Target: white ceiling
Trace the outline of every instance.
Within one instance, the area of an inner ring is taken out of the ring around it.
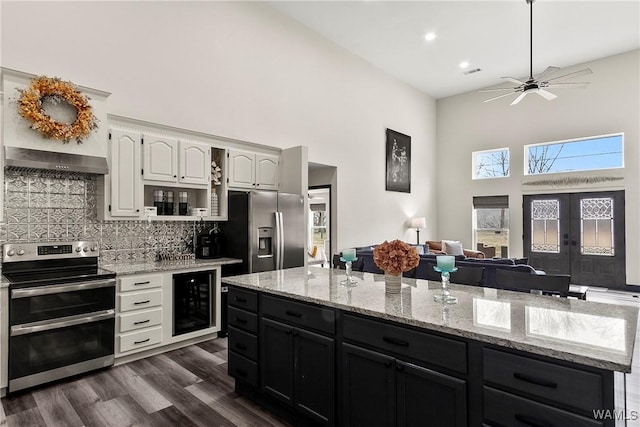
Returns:
[[[437,99],[502,83],[501,76],[508,76],[521,79],[529,76],[529,5],[523,0],[481,1],[269,1],[272,6],[375,66]],[[640,0],[612,1],[575,1],[539,0],[533,4],[533,75],[540,73],[548,66],[566,67],[640,48]],[[458,65],[462,61],[469,61],[469,69],[481,68],[481,72],[465,75]],[[423,36],[431,30],[437,34],[435,41],[427,42]],[[577,80],[588,81],[588,77]]]

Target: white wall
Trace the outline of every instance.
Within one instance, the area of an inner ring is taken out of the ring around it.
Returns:
[[[510,106],[510,97],[487,103],[481,101],[492,97],[491,93],[467,93],[437,101],[437,148],[438,170],[437,193],[438,238],[459,239],[469,248],[472,243],[472,196],[508,194],[510,207],[510,255],[522,255],[522,192],[566,192],[576,190],[568,187],[546,188],[523,186],[523,145],[528,144],[623,132],[625,148],[625,170],[598,171],[596,176],[623,176],[623,180],[586,188],[582,186],[579,190],[626,189],[626,229],[627,283],[640,284],[640,264],[636,262],[640,255],[638,214],[640,206],[639,178],[640,160],[639,156],[640,108],[640,51],[637,50],[568,68],[567,73],[590,66],[594,74],[576,80],[591,82],[587,89],[564,89],[555,91],[557,99],[548,101],[537,95],[528,95],[518,106]],[[511,156],[510,178],[472,181],[472,151],[509,147]],[[593,174],[575,173],[580,176]]]
[[[2,2],[2,66],[32,73],[57,76],[75,83],[112,92],[108,102],[111,113],[281,148],[302,145],[309,146],[309,161],[338,166],[338,248],[367,244],[408,234],[403,222],[410,216],[427,216],[428,231],[435,230],[436,219],[434,186],[435,168],[435,100],[388,76],[263,4],[250,2]],[[412,194],[385,192],[385,131],[387,127],[412,136]]]

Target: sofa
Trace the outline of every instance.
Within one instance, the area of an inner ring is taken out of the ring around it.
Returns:
[[[425,243],[426,246],[428,246],[428,252],[439,254],[446,254],[442,250],[442,241],[431,241],[427,240]],[[468,258],[485,258],[484,252],[468,249],[463,249],[464,256]]]
[[[544,274],[544,272],[536,270],[531,266],[524,264],[516,264],[515,259],[505,258],[488,258],[468,257],[461,255],[455,256],[455,262],[457,267],[480,267],[484,269],[480,286],[492,288],[497,288],[496,277],[496,269],[507,269],[525,274]],[[422,253],[420,257],[419,265],[415,268],[402,274],[404,277],[430,280],[434,280],[433,268],[437,263],[436,257],[441,254],[435,253]],[[378,274],[385,274],[375,263],[373,259],[373,252],[374,246],[356,247],[356,255],[359,262],[356,268],[354,263],[354,271],[360,271]]]

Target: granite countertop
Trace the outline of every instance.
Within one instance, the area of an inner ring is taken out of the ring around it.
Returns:
[[[357,286],[348,289],[338,283],[346,278],[344,270],[299,267],[297,268],[221,278],[223,283],[230,284],[380,318],[531,353],[613,371],[630,372],[638,319],[638,308],[571,299],[452,284],[451,293],[458,298],[458,303],[448,305],[435,302],[433,297],[440,292],[440,283],[414,279],[404,279],[400,294],[385,294],[384,276],[367,273],[354,272],[353,277],[358,280]]]
[[[223,265],[243,263],[241,259],[229,258],[220,258],[216,259],[204,259],[186,260],[164,261],[136,263],[123,263],[107,265],[100,264],[100,268],[121,275],[147,273],[163,271],[180,270],[186,270],[205,267],[215,267]],[[9,287],[10,283],[2,274],[2,270],[0,268],[0,289]]]
[[[241,259],[229,258],[209,259],[179,260],[167,261],[163,261],[136,263],[123,263],[107,265],[101,265],[102,268],[114,272],[118,275],[146,273],[176,270],[186,270],[205,267],[215,267],[223,265],[243,263]]]

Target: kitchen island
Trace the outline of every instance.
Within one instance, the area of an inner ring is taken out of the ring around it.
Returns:
[[[458,304],[443,305],[432,298],[440,292],[440,283],[404,278],[400,294],[385,294],[384,277],[368,273],[354,273],[358,286],[347,288],[339,284],[345,277],[344,271],[304,267],[224,278],[222,282],[231,285],[229,299],[229,373],[236,378],[237,391],[279,402],[321,424],[360,425],[368,424],[409,425],[430,418],[435,425],[555,425],[614,426],[614,419],[595,419],[593,410],[624,410],[622,396],[615,396],[615,390],[624,390],[621,372],[630,372],[638,315],[636,308],[461,285],[451,285],[452,294],[458,298]]]

